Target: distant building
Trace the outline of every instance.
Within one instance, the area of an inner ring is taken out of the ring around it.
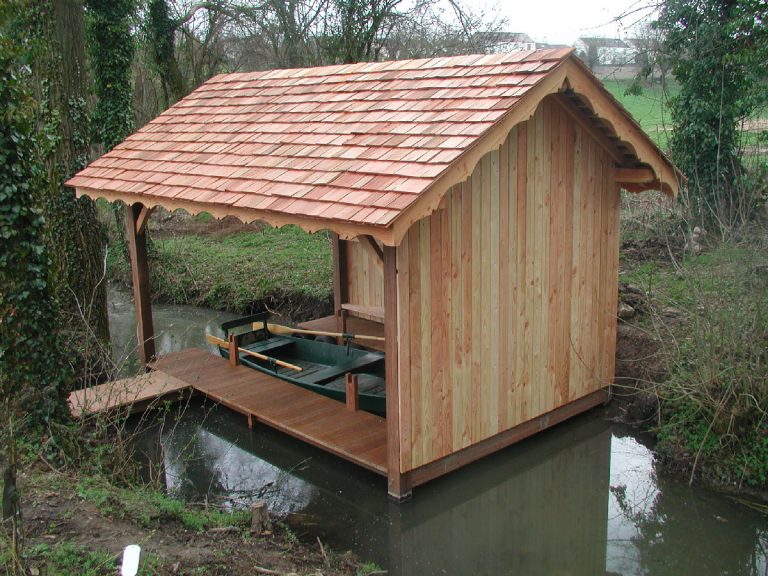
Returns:
[[[574,45],[578,57],[600,78],[612,77],[616,79],[630,79],[635,77],[647,67],[649,62],[649,41],[644,39],[635,39],[595,38],[584,37],[577,40]]]
[[[576,53],[591,69],[595,66],[620,66],[633,64],[637,51],[631,42],[619,39],[605,38],[579,38],[574,45],[576,49]]]
[[[524,33],[516,32],[485,32],[476,34],[473,38],[474,43],[488,53],[504,53],[522,51],[532,51],[536,49],[537,44],[530,36]]]

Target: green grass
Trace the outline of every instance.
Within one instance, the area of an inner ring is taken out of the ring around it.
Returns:
[[[629,282],[638,285],[650,294],[652,314],[638,323],[656,334],[661,345],[666,378],[651,385],[660,405],[657,429],[660,453],[673,462],[717,485],[765,488],[768,484],[768,335],[768,259],[765,240],[756,235],[749,242],[714,245],[700,256],[684,258],[674,266],[667,262],[625,263],[630,268],[623,277]],[[670,306],[678,311],[671,322],[666,311]]]
[[[671,127],[671,121],[666,103],[669,96],[675,92],[676,88],[667,89],[671,92],[665,94],[665,89],[659,84],[643,85],[641,94],[626,94],[632,84],[631,80],[613,80],[607,79],[602,82],[615,98],[617,98],[644,130],[659,146],[662,150],[666,148]]]
[[[95,504],[104,516],[132,522],[144,528],[156,528],[166,521],[177,521],[190,530],[198,532],[218,527],[246,527],[250,522],[250,512],[245,510],[229,511],[213,508],[203,510],[190,507],[183,502],[154,489],[143,487],[122,488],[113,485],[107,479],[95,476],[81,478],[76,487],[77,494],[82,498]]]
[[[309,234],[294,226],[286,226],[278,229],[269,227],[257,232],[242,232],[223,237],[189,234],[153,240],[150,263],[153,296],[162,302],[195,305],[241,313],[263,309],[265,304],[298,319],[321,307],[329,309],[332,290],[332,256],[330,239],[327,233]],[[131,270],[123,255],[113,250],[110,255],[110,276],[128,284]]]
[[[50,546],[46,544],[40,544],[29,549],[26,554],[28,563],[36,568],[41,576],[110,576],[116,573],[118,565],[118,558],[103,551],[89,551],[70,542]]]

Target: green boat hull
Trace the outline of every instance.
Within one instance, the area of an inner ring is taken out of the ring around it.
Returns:
[[[260,359],[242,352],[238,353],[240,363],[251,368],[276,377],[290,383],[340,402],[346,402],[346,373],[352,373],[358,375],[359,403],[360,409],[383,416],[386,412],[385,366],[383,353],[298,337],[271,334],[265,328],[244,335],[244,341],[254,337],[256,341],[240,343],[240,347],[263,355],[275,360],[279,360],[301,367],[301,371],[279,366],[273,361]],[[222,356],[229,359],[229,349],[218,347]],[[227,333],[232,327],[232,322],[222,326]]]

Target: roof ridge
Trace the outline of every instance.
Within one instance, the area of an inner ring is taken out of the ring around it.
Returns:
[[[413,70],[426,70],[434,68],[453,68],[509,64],[523,61],[528,62],[538,61],[545,62],[562,60],[575,50],[570,48],[547,48],[530,51],[520,51],[505,53],[459,55],[455,56],[442,56],[426,58],[404,59],[304,67],[271,69],[262,71],[234,72],[216,75],[205,83],[218,82],[246,82],[258,80],[272,80],[281,78],[320,77],[335,75],[368,74],[378,72]]]

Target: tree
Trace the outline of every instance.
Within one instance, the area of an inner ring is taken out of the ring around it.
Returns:
[[[5,103],[0,118],[0,395],[4,404],[6,418],[12,415],[32,428],[44,429],[47,423],[66,414],[65,401],[69,375],[58,336],[57,309],[51,286],[42,212],[40,204],[46,182],[44,166],[40,163],[36,135],[36,105],[31,91],[32,79],[27,63],[30,59],[31,48],[23,13],[31,8],[28,2],[9,1],[0,4],[0,100]],[[0,430],[8,432],[4,425]]]
[[[673,159],[689,179],[689,193],[693,214],[700,222],[726,230],[741,217],[744,198],[738,195],[745,190],[739,186],[744,172],[739,150],[740,138],[740,123],[768,100],[764,68],[768,55],[768,5],[762,0],[665,0],[656,26],[666,35],[662,45],[663,56],[670,61],[673,73],[680,84],[680,92],[670,102],[673,131],[670,143]]]
[[[134,6],[132,0],[86,0],[87,16],[87,46],[90,60],[94,91],[97,99],[93,119],[96,136],[104,151],[108,151],[127,137],[133,130],[133,121],[131,67],[134,54],[134,47],[131,29]]]
[[[36,3],[35,10],[31,12],[35,32],[34,69],[38,103],[37,115],[38,129],[42,135],[40,151],[45,168],[45,188],[41,197],[46,223],[46,235],[52,270],[52,286],[58,305],[58,316],[48,320],[68,329],[67,339],[68,355],[78,374],[85,377],[98,376],[104,373],[108,356],[109,333],[104,272],[104,237],[98,220],[94,202],[87,198],[76,198],[73,190],[64,186],[63,182],[87,164],[90,147],[87,101],[87,86],[84,41],[83,7],[81,0],[49,0]]]
[[[164,97],[163,103],[166,108],[185,96],[187,92],[186,85],[177,61],[175,51],[175,38],[179,23],[170,17],[166,0],[150,0],[148,7],[146,22],[147,41],[150,53],[160,79]]]

